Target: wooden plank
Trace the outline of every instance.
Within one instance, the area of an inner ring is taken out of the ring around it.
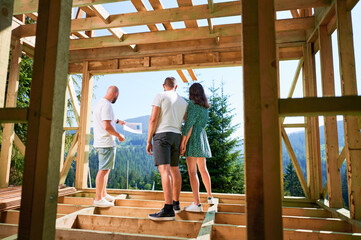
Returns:
[[[346,222],[340,219],[332,218],[305,217],[299,216],[283,216],[283,228],[291,229],[306,230],[330,231],[337,232],[351,232],[351,226]],[[216,213],[215,222],[216,224],[239,225],[246,225],[246,214],[234,213]]]
[[[361,96],[344,96],[342,97],[313,97],[286,99],[279,99],[279,112],[280,116],[321,116],[344,115],[361,115],[361,105],[357,103],[361,101]]]
[[[337,29],[338,43],[340,68],[340,72],[342,95],[345,96],[357,95],[357,88],[354,51],[351,11],[347,9],[346,2],[337,0],[336,3]],[[361,220],[361,135],[358,124],[358,118],[353,116],[344,116],[345,144],[347,151],[347,168],[348,184],[349,202],[351,218],[354,219]]]
[[[93,83],[93,79],[92,75],[88,72],[89,62],[83,62],[83,77],[82,81],[81,104],[80,113],[79,136],[77,154],[78,152],[77,158],[75,186],[78,190],[79,189],[87,188],[88,164],[89,158],[88,160],[89,153],[90,131],[91,115],[92,97]]]
[[[27,144],[24,170],[19,231],[19,239],[53,239],[55,236],[55,224],[58,187],[60,157],[65,95],[68,61],[68,55],[70,28],[71,10],[72,5],[70,0],[59,1],[51,0],[39,0],[39,7],[38,30],[37,32],[32,82],[30,98]]]
[[[341,208],[343,205],[342,195],[341,180],[341,175],[337,160],[339,155],[338,134],[337,125],[337,121],[336,116],[328,116],[324,118],[325,143],[326,153],[328,194],[331,207]],[[332,44],[331,37],[328,33],[327,26],[322,24],[319,28],[320,48],[321,75],[322,77],[322,88],[323,96],[335,96],[335,92],[334,75],[333,67]]]
[[[350,211],[346,209],[342,208],[333,208],[329,206],[329,202],[325,199],[319,199],[319,200],[315,202],[321,207],[328,211],[332,216],[333,217],[341,219],[345,221],[351,225],[352,231],[352,232],[357,233],[361,233],[361,225],[360,221],[356,220],[350,218]]]
[[[294,124],[283,124],[281,125],[285,128],[305,128],[308,126],[304,123],[296,123]]]
[[[283,234],[283,239],[288,240],[302,240],[306,239],[329,240],[337,240],[341,239],[346,240],[356,240],[361,239],[361,234],[357,233],[341,233],[325,231],[305,230],[300,230],[284,229]],[[246,239],[246,227],[244,226],[226,225],[220,224],[216,224],[212,227],[214,228],[212,238],[217,239]]]
[[[161,223],[147,219],[135,218],[130,218],[111,216],[87,215],[78,215],[78,218],[76,222],[75,228],[80,229],[84,229],[113,232],[146,234],[153,235],[170,236],[179,237],[192,238],[196,237],[199,230],[203,222],[189,221],[164,221]],[[102,224],[106,222],[109,224]]]
[[[79,132],[77,131],[75,135],[72,143],[67,156],[64,164],[62,168],[61,167],[60,178],[59,184],[64,184],[66,179],[72,163],[75,158],[75,156],[78,146],[78,142]]]
[[[9,183],[10,170],[13,142],[15,136],[14,127],[14,123],[4,124],[2,135],[2,140],[0,158],[0,188],[4,187],[8,187]],[[10,64],[8,85],[7,90],[6,103],[6,107],[16,107],[17,103],[17,99],[19,83],[19,73],[21,60],[22,48],[22,44],[21,40],[16,40],[15,48],[12,51],[11,59]]]
[[[3,123],[26,123],[28,120],[28,113],[29,109],[27,108],[1,108],[0,111],[0,122]]]
[[[197,237],[197,240],[209,240],[211,239],[212,231],[212,225],[215,223],[216,213],[218,211],[218,207],[219,199],[216,199],[215,197],[215,201],[214,205],[208,208],[206,215],[204,219],[200,230]]]
[[[14,0],[5,0],[0,2],[0,8],[1,9],[0,16],[0,40],[1,44],[0,51],[0,108],[3,108],[5,105],[5,92],[6,87],[7,77],[9,58],[10,46],[12,30],[11,28],[12,24],[12,19],[14,4]]]
[[[75,220],[76,221],[79,214],[86,215],[93,215],[94,213],[95,207],[87,207],[89,208],[84,208],[82,209],[67,215],[56,220],[56,228],[73,228],[76,224]]]
[[[283,139],[287,150],[294,167],[299,181],[305,195],[308,199],[310,197],[309,188],[308,190],[307,184],[301,169],[289,139],[287,134],[284,128],[281,129],[282,137]]]
[[[282,239],[281,197],[280,174],[279,130],[277,82],[275,30],[274,1],[252,1],[242,0],[242,11],[243,61],[244,96],[245,134],[245,172],[247,207],[247,239]],[[269,39],[269,41],[263,41],[263,39]]]

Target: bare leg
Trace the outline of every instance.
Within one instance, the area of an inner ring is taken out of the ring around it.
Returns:
[[[197,162],[199,170],[201,174],[203,183],[206,189],[208,197],[212,197],[211,188],[211,181],[209,173],[207,169],[206,163],[206,159],[204,158],[197,158]]]
[[[110,172],[110,170],[106,173],[105,177],[105,181],[104,179],[105,183],[103,187],[102,196],[103,197],[105,197],[107,195],[106,188],[107,185]]]
[[[179,170],[179,166],[175,167],[171,167],[171,173],[173,181],[173,200],[175,201],[179,201],[180,191],[181,193],[182,179],[181,174]]]
[[[170,170],[170,165],[168,164],[164,164],[166,165],[159,165],[158,168],[159,171],[161,176],[162,186],[164,194],[165,204],[173,204],[172,193],[172,176]]]
[[[199,187],[199,181],[197,173],[197,159],[194,157],[186,157],[187,167],[188,165],[188,171],[190,179],[191,186],[194,198],[194,204],[198,205],[200,204]]]
[[[96,177],[96,195],[95,200],[101,200],[103,191],[106,186],[106,183],[105,178],[107,174],[111,170],[99,170]]]

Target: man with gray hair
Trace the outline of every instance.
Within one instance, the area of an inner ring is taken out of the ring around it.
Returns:
[[[162,185],[164,194],[165,204],[164,208],[154,214],[150,214],[149,218],[153,220],[175,220],[175,212],[180,212],[179,199],[181,188],[182,180],[179,168],[180,147],[181,139],[181,128],[188,105],[186,101],[180,96],[175,91],[177,87],[175,77],[167,77],[163,85],[164,92],[157,94],[152,103],[152,112],[149,122],[147,146],[146,148],[149,155],[154,155],[155,166],[157,166],[161,176]]]
[[[115,126],[116,123],[121,125],[125,125],[125,122],[115,118],[111,104],[115,103],[120,92],[116,86],[110,86],[107,91],[105,97],[99,100],[94,107],[93,116],[94,142],[94,146],[98,152],[99,160],[99,170],[96,177],[96,195],[94,201],[94,206],[99,207],[109,207],[114,206],[114,197],[107,194],[106,187],[110,170],[114,168],[115,155],[116,151],[115,144],[115,139],[116,137],[120,143],[125,140],[124,136],[116,131]]]

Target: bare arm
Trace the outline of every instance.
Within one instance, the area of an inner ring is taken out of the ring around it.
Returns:
[[[152,155],[152,138],[154,134],[158,123],[160,112],[160,107],[154,106],[153,105],[152,111],[149,122],[148,132],[147,145],[147,153],[151,155]]]
[[[193,127],[194,126],[192,126],[187,136],[183,135],[182,137],[180,150],[181,156],[183,156],[186,150],[186,147],[189,139],[192,133]]]
[[[124,141],[125,139],[123,135],[117,132],[111,124],[111,121],[113,120],[102,120],[104,128],[109,134],[114,136],[117,137],[120,142]]]

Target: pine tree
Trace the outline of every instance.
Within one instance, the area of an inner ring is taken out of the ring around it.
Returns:
[[[290,196],[304,196],[304,194],[303,190],[299,181],[295,170],[291,161],[286,167],[286,173],[284,176],[284,194]]]
[[[210,87],[211,94],[209,101],[211,106],[209,110],[209,118],[206,130],[212,154],[212,158],[207,159],[207,167],[211,178],[212,188],[212,192],[233,193],[243,193],[244,189],[244,176],[243,157],[239,148],[242,143],[240,139],[231,137],[238,127],[238,125],[232,125],[232,120],[234,116],[232,113],[233,109],[230,109],[228,100],[229,96],[224,94],[223,89],[223,82],[221,88]],[[191,190],[189,182],[189,178],[186,164],[184,158],[180,165],[183,181],[182,190]],[[200,189],[203,193],[206,190],[200,180]]]

